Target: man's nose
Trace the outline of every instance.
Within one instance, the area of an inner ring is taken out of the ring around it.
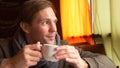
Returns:
[[[51,22],[50,27],[50,32],[56,32],[57,31],[56,24],[55,22]]]

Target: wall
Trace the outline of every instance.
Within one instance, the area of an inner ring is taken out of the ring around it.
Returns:
[[[4,38],[13,36],[13,35],[16,30],[18,26],[16,26],[16,19],[18,15],[19,10],[18,10],[20,6],[25,0],[1,0],[0,3],[0,38]],[[58,21],[57,25],[58,31],[58,32],[60,35],[62,39],[61,23],[60,18],[60,11],[59,4],[59,0],[50,0],[54,5],[57,12],[56,17],[57,15]]]

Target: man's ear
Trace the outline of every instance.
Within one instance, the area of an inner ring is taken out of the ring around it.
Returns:
[[[26,33],[29,34],[30,33],[30,29],[28,24],[26,23],[21,22],[20,25],[21,29]]]

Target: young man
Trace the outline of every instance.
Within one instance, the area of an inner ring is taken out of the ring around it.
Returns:
[[[0,68],[115,68],[115,66],[113,62],[105,56],[97,54],[94,54],[89,52],[85,52],[80,49],[79,50],[72,46],[66,45],[61,45],[60,39],[58,33],[57,35],[57,30],[56,26],[57,20],[55,13],[55,10],[51,2],[46,0],[28,0],[23,4],[20,15],[20,28],[16,33],[13,39],[4,44],[1,44],[0,47]],[[50,44],[54,44],[58,45],[57,49],[56,47],[57,53],[53,56],[60,61],[57,62],[51,62],[44,60],[43,56],[42,58],[41,48],[42,44],[46,44],[45,43]]]

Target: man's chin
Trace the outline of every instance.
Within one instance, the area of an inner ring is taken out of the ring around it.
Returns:
[[[52,41],[47,41],[47,44],[54,44],[56,42]]]

